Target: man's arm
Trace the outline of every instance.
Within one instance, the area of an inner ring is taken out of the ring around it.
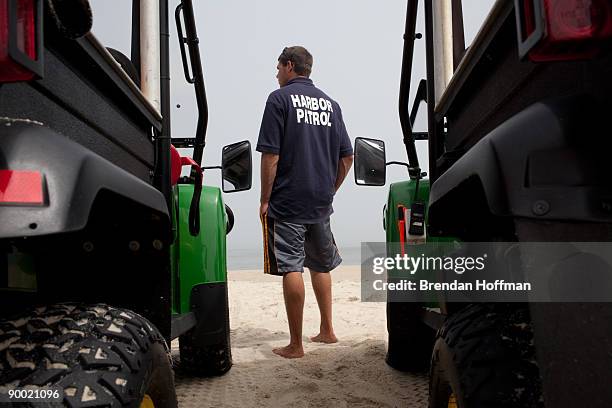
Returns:
[[[263,153],[261,160],[261,184],[260,207],[260,217],[267,213],[269,200],[271,195],[272,189],[276,174],[279,155],[270,153]]]
[[[353,154],[348,156],[342,157],[339,161],[338,166],[338,170],[335,185],[335,191],[337,192],[343,182],[351,167],[353,162]]]

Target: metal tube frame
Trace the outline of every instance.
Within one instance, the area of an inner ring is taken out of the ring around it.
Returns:
[[[199,116],[198,117],[194,146],[193,157],[194,161],[201,166],[205,144],[208,121],[208,107],[203,75],[201,59],[195,19],[192,0],[182,0],[181,4],[177,7],[177,19],[178,17],[178,12],[182,9],[185,26],[186,38],[179,38],[180,43],[182,50],[182,42],[186,43],[188,48],[191,68],[192,77],[189,77],[187,69],[185,72],[186,80],[194,85]]]
[[[428,125],[429,171],[430,183],[433,183],[439,176],[437,166],[437,160],[440,154],[438,148],[443,142],[440,137],[439,126],[435,119],[436,83],[434,64],[434,45],[433,6],[431,1],[425,1],[426,61],[427,89],[427,105]]]
[[[399,103],[399,115],[403,136],[403,140],[406,150],[409,165],[408,168],[409,175],[411,179],[417,179],[422,177],[418,159],[411,121],[409,115],[409,100],[410,86],[414,48],[418,4],[418,0],[408,0],[406,17],[402,63],[400,82]]]
[[[140,0],[140,27],[141,31],[140,40],[140,61],[141,83],[141,89],[143,93],[159,113],[161,103],[160,88],[161,84],[160,79],[161,44],[160,35],[161,31],[160,20],[161,4],[159,0]]]
[[[171,129],[170,106],[170,82],[169,67],[170,63],[169,50],[169,37],[168,0],[160,0],[159,4],[160,10],[160,75],[160,105],[162,117],[162,131],[157,136],[155,140],[156,144],[156,154],[155,183],[166,199],[169,211],[172,211],[172,192],[170,178],[170,161]]]

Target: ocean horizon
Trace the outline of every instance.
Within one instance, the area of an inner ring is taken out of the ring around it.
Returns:
[[[263,270],[263,248],[227,248],[227,271],[244,270]],[[361,261],[361,247],[341,247],[339,251],[343,261],[341,265],[360,265]]]

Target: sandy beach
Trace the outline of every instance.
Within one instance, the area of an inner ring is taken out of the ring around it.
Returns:
[[[359,266],[342,266],[333,272],[334,324],[339,343],[331,345],[310,342],[309,337],[318,333],[319,317],[318,310],[308,273],[304,274],[306,285],[306,295],[304,315],[304,334],[305,358],[288,361],[272,353],[272,348],[287,345],[289,336],[282,294],[281,278],[264,275],[260,270],[228,272],[230,304],[231,335],[234,366],[225,376],[209,379],[193,379],[177,375],[177,392],[180,406],[219,407],[426,407],[427,382],[425,377],[406,374],[391,369],[384,363],[386,334],[385,303],[365,303],[360,301]],[[172,343],[173,353],[178,353],[178,341]]]

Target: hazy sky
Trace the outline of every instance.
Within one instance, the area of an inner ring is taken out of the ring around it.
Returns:
[[[233,209],[237,222],[227,241],[230,248],[261,248],[261,228],[258,216],[260,183],[259,178],[260,155],[255,149],[261,118],[267,95],[277,87],[276,72],[277,57],[285,46],[304,45],[314,56],[312,80],[341,105],[346,126],[352,141],[359,136],[384,139],[387,147],[387,160],[406,160],[398,114],[398,96],[406,7],[405,0],[312,0],[302,3],[274,0],[193,0],[194,4],[209,107],[209,123],[204,160],[205,165],[220,165],[221,146],[242,140],[250,140],[253,148],[253,188],[249,191],[224,195],[225,202]],[[407,178],[404,167],[390,166],[387,172],[387,187],[359,187],[355,185],[352,170],[335,198],[332,226],[339,247],[359,246],[362,241],[384,241],[385,237],[382,227],[382,209],[386,201],[389,183]],[[179,2],[171,0],[171,43],[172,135],[176,137],[194,137],[197,115],[193,89],[184,79],[174,24],[174,8]],[[129,56],[131,0],[90,0],[94,11],[94,33],[104,45],[116,48]],[[464,0],[466,43],[470,43],[493,4],[494,0]],[[425,38],[417,41],[414,58],[411,102],[419,80],[425,76]],[[204,184],[220,186],[220,171],[214,170],[205,173]],[[421,166],[426,169],[426,142],[417,142]],[[425,131],[424,105],[414,130]],[[421,0],[417,30],[423,33],[423,4]]]

